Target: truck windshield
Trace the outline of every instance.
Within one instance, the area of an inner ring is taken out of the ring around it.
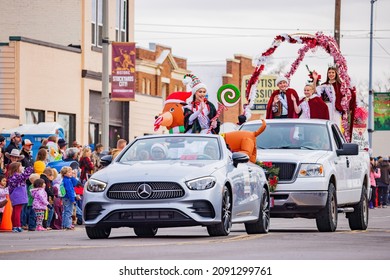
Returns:
[[[325,125],[317,124],[275,123],[267,124],[267,128],[257,138],[256,144],[258,149],[297,149],[320,150],[330,150],[330,139]],[[244,124],[240,130],[256,131],[260,124]]]

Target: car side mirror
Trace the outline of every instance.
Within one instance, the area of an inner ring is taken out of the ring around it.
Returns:
[[[247,163],[249,160],[249,156],[243,153],[239,152],[234,152],[232,155],[233,163],[234,167],[237,167],[239,163]]]
[[[102,157],[100,162],[102,166],[106,167],[107,166],[112,162],[112,155],[106,155]]]
[[[346,155],[346,156],[351,155],[358,155],[359,153],[359,148],[358,144],[352,143],[345,143],[342,145],[342,149],[340,149],[336,150],[336,152],[337,156]]]

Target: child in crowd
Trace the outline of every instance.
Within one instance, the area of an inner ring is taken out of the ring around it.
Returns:
[[[57,230],[62,229],[62,217],[63,213],[62,208],[62,200],[60,196],[59,195],[60,186],[62,182],[62,177],[58,173],[56,169],[53,169],[53,176],[54,178],[52,182],[53,182],[54,203],[53,202],[54,210],[54,216],[52,220],[51,227],[53,229]]]
[[[50,226],[54,213],[53,204],[54,196],[52,184],[53,176],[52,168],[48,167],[47,166],[39,177],[45,181],[45,189],[49,203],[48,207],[46,211],[45,216],[43,223],[43,225],[46,229],[51,230]]]
[[[372,193],[371,200],[369,204],[369,208],[372,209],[377,207],[378,205],[377,199],[378,193],[376,182],[376,178],[380,178],[381,177],[381,173],[379,168],[377,167],[377,163],[375,159],[376,158],[370,157],[370,182],[372,190]]]
[[[6,203],[8,203],[7,200],[6,196],[8,195],[8,189],[6,185],[7,181],[4,174],[0,174],[0,225],[1,225],[4,209]]]
[[[23,168],[20,162],[14,162],[9,165],[8,172],[8,178],[7,178],[10,197],[13,209],[11,218],[13,227],[12,230],[14,232],[22,232],[23,230],[21,227],[21,212],[24,204],[27,204],[28,202],[27,190],[26,181],[32,173],[34,168],[28,167],[24,169]]]
[[[33,186],[35,180],[39,179],[40,175],[36,173],[32,173],[29,177],[29,180],[31,184],[28,187],[27,193],[28,195],[27,214],[27,218],[28,230],[31,231],[35,231],[36,229],[36,217],[35,212],[32,206],[34,200],[31,194],[31,190],[34,188],[34,184]]]
[[[47,198],[47,194],[45,190],[45,181],[42,179],[36,179],[34,182],[34,187],[35,188],[31,189],[31,194],[33,198],[33,202],[32,206],[35,212],[36,218],[36,223],[37,225],[36,230],[39,231],[46,231],[46,229],[42,225],[44,217],[45,212],[49,203]]]
[[[74,174],[71,167],[67,166],[63,166],[60,172],[62,176],[63,184],[66,191],[66,195],[62,198],[63,208],[63,214],[62,225],[64,229],[68,230],[72,230],[75,228],[72,224],[72,219],[73,209],[76,199],[74,188],[77,185],[78,181],[73,175]]]

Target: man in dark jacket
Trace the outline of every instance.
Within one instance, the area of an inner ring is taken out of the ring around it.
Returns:
[[[22,148],[21,155],[24,155],[24,159],[21,162],[22,166],[26,167],[31,166],[32,168],[34,164],[34,160],[33,158],[31,148],[32,150],[33,143],[28,139],[26,139],[22,141]]]
[[[20,148],[19,146],[22,141],[22,137],[25,135],[18,132],[13,132],[10,134],[10,138],[11,140],[9,144],[4,151],[4,155],[6,152],[10,153],[14,149],[20,150]],[[6,166],[10,161],[7,157],[4,157],[4,166]]]

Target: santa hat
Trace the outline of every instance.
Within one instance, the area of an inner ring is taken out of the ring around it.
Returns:
[[[185,74],[184,77],[183,82],[186,86],[187,85],[189,84],[191,88],[192,94],[195,94],[197,90],[201,89],[199,88],[204,88],[206,91],[207,93],[207,88],[205,84],[203,84],[199,78],[192,74]]]
[[[164,103],[164,105],[170,103],[187,103],[186,100],[193,94],[190,92],[173,92],[167,97]]]
[[[277,85],[282,81],[286,81],[288,85],[289,83],[288,79],[284,76],[278,76],[276,80],[276,85]]]

